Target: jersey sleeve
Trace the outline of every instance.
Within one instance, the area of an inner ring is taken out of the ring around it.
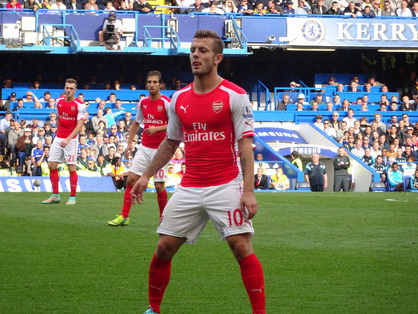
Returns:
[[[176,104],[178,97],[176,93],[173,97],[168,109],[168,125],[167,130],[168,138],[174,140],[183,141],[184,138],[181,124],[178,116],[176,112]]]
[[[138,104],[137,112],[135,117],[135,121],[140,124],[143,122],[143,116],[141,102],[142,104],[142,100],[140,100]]]
[[[236,137],[236,141],[240,140],[241,138],[254,136],[254,119],[251,105],[248,98],[247,94],[241,94],[235,93],[231,95],[231,110],[234,126]]]
[[[79,103],[78,106],[78,111],[77,120],[84,120],[82,121],[86,120],[87,116],[86,118],[86,113],[87,111],[85,106],[84,103]]]

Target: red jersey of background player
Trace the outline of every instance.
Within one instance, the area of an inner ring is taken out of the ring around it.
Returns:
[[[242,138],[254,135],[252,109],[246,92],[240,87],[224,79],[219,86],[209,93],[203,94],[196,94],[193,89],[193,83],[174,94],[169,113],[168,139],[181,140],[185,143],[187,170],[180,184],[185,187],[204,187],[220,185],[231,181],[241,174],[237,159],[237,141]]]
[[[73,101],[69,102],[66,101],[65,97],[61,97],[56,99],[58,120],[58,125],[57,138],[67,138],[72,132],[76,126],[78,120],[86,120],[86,109],[84,103],[80,99],[76,98]]]
[[[152,126],[156,126],[167,125],[168,121],[168,109],[171,99],[161,94],[161,97],[157,100],[151,100],[148,96],[140,100],[135,120],[139,123],[144,123],[144,130]],[[157,149],[166,136],[166,132],[158,132],[152,135],[150,135],[143,131],[142,136],[141,144],[145,147]]]

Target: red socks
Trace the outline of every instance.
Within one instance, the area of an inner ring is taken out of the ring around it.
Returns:
[[[59,180],[58,169],[54,169],[50,170],[50,179],[52,187],[52,193],[54,194],[58,194],[59,192]]]
[[[155,254],[154,255],[150,265],[149,274],[149,287],[148,291],[149,295],[149,303],[154,311],[160,313],[160,307],[166,287],[167,287],[170,279],[171,271],[171,260],[161,260],[157,258]]]
[[[76,192],[78,180],[78,176],[76,171],[75,170],[70,172],[70,197],[74,197],[76,196]]]
[[[240,267],[242,280],[249,296],[250,300],[253,310],[253,314],[265,314],[265,295],[264,276],[262,267],[256,255],[252,254],[238,261]]]
[[[129,215],[132,205],[132,197],[130,193],[133,187],[133,185],[127,185],[125,190],[124,195],[122,211],[121,215],[125,218],[127,218]]]
[[[166,190],[163,190],[163,191],[159,193],[157,191],[157,200],[159,208],[160,215],[159,219],[160,218],[161,220],[163,212],[166,205],[168,201],[168,195]]]

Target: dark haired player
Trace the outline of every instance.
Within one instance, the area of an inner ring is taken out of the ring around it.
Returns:
[[[136,181],[140,178],[149,163],[155,154],[160,144],[166,136],[168,117],[167,113],[170,99],[160,93],[161,87],[162,79],[160,71],[151,71],[147,74],[146,81],[146,87],[149,92],[149,96],[140,100],[138,106],[136,117],[132,124],[126,152],[127,157],[131,152],[130,148],[141,123],[144,123],[144,129],[141,144],[135,156],[129,171],[127,185],[124,194],[123,204],[121,212],[115,219],[108,222],[109,226],[127,226],[129,223],[129,215],[132,204],[131,190]],[[154,181],[157,194],[157,200],[161,217],[163,211],[168,199],[167,193],[165,189],[166,171],[164,167],[154,173]]]

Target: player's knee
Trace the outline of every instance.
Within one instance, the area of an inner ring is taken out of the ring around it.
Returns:
[[[163,259],[165,260],[172,259],[172,258],[178,250],[183,243],[184,243],[185,239],[178,238],[169,236],[161,236],[157,244],[157,249],[156,254],[159,259]]]
[[[228,242],[232,252],[236,260],[240,260],[244,258],[253,253],[252,242],[251,244],[250,236],[248,235],[237,235],[228,238]]]

